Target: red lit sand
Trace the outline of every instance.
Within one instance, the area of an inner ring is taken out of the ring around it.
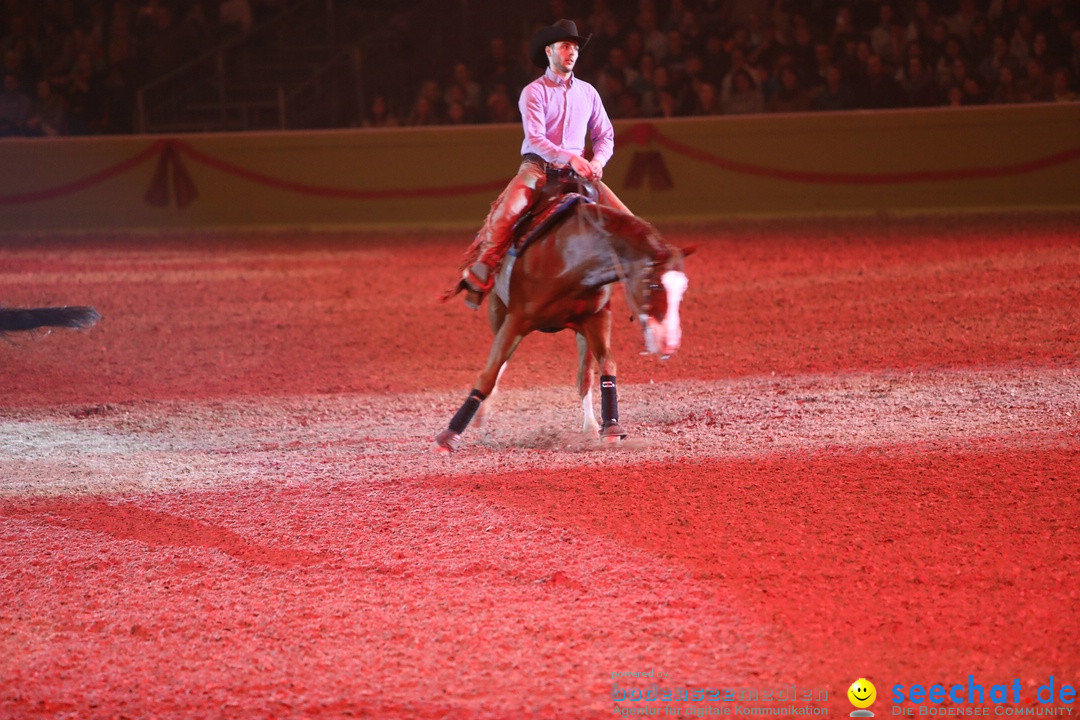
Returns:
[[[664,228],[669,241],[703,244],[689,261],[683,351],[666,363],[641,355],[640,327],[617,309],[620,408],[630,439],[614,448],[580,437],[571,335],[530,335],[512,361],[490,426],[469,429],[456,456],[440,458],[430,450],[482,366],[490,338],[484,314],[436,302],[469,238],[466,233],[232,233],[3,239],[0,301],[8,305],[92,304],[105,318],[94,330],[11,337],[0,355],[0,718],[545,718],[613,716],[613,672],[662,671],[674,686],[827,689],[830,714],[847,716],[846,688],[860,676],[878,685],[877,716],[889,716],[889,689],[895,684],[1022,681],[1026,694],[1045,682],[1080,684],[1080,529],[1080,216],[1018,216],[723,223]]]

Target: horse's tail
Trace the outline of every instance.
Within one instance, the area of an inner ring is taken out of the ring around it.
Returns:
[[[66,306],[64,307],[30,308],[26,309],[10,308],[0,308],[0,332],[33,330],[42,327],[62,327],[79,329],[92,327],[101,317],[97,310],[92,307],[82,306]]]

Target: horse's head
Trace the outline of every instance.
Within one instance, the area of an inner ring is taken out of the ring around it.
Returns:
[[[626,285],[627,297],[643,326],[645,343],[648,352],[666,358],[679,349],[682,336],[680,314],[680,305],[689,282],[683,270],[683,253],[673,248],[671,254],[665,258],[651,260],[645,264],[639,278],[628,278]]]
[[[622,268],[625,293],[628,303],[643,325],[647,352],[665,357],[677,351],[681,343],[680,304],[689,283],[684,271],[684,258],[696,249],[681,250],[665,243],[653,227],[640,219],[625,216],[618,221],[623,226],[619,235],[628,241],[627,254],[637,254],[636,259],[623,258],[628,261]]]

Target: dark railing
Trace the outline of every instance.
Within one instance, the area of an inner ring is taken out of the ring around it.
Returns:
[[[336,91],[324,82],[335,68],[347,69],[348,53],[335,45],[335,0],[307,0],[298,3],[253,29],[247,35],[227,41],[139,88],[136,94],[135,127],[140,133],[302,127],[306,108],[296,111],[295,106],[316,100],[327,103],[326,94]],[[293,117],[302,124],[293,125]]]

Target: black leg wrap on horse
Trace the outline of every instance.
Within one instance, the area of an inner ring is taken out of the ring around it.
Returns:
[[[601,395],[601,407],[602,423],[605,427],[609,425],[618,423],[618,408],[616,382],[616,377],[612,375],[601,375],[600,379]]]
[[[474,388],[466,400],[459,409],[452,419],[449,425],[449,429],[458,434],[463,433],[479,408],[486,396]]]

